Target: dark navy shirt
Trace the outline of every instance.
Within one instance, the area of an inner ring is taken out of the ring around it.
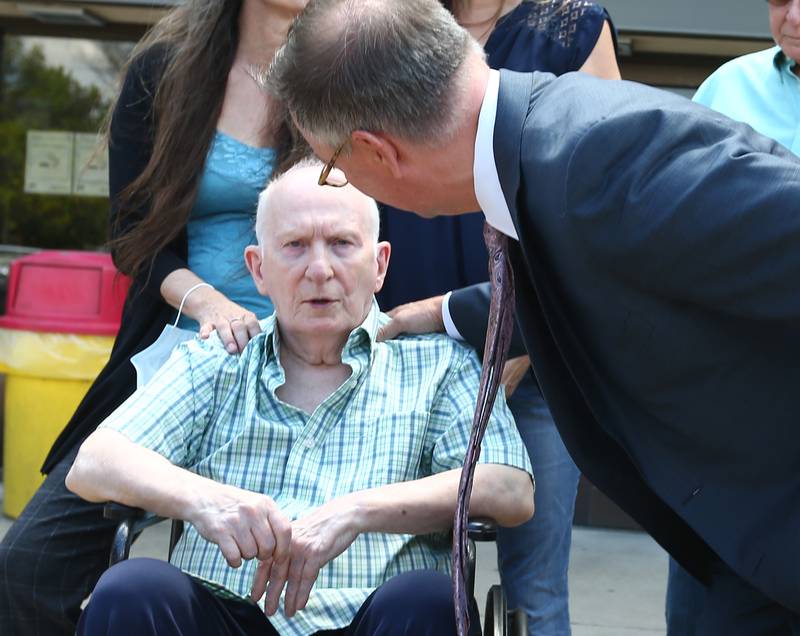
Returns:
[[[426,219],[382,205],[381,239],[390,241],[393,247],[390,265],[383,289],[378,295],[379,306],[385,311],[404,303],[432,296],[488,280],[487,256],[482,235],[484,217],[480,212],[457,216]],[[608,13],[600,6],[587,0],[548,0],[543,2],[525,1],[499,20],[485,46],[490,67],[524,72],[545,71],[558,75],[580,69],[594,48],[605,21],[610,21]]]

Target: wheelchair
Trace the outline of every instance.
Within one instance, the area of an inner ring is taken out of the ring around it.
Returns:
[[[143,530],[164,520],[141,509],[114,503],[107,503],[104,507],[104,517],[118,522],[113,541],[109,561],[109,567],[128,558],[133,540]],[[493,585],[488,592],[485,606],[483,632],[483,636],[527,636],[527,617],[521,609],[508,610],[505,595],[500,585]],[[487,542],[496,540],[496,527],[493,521],[485,519],[471,519],[468,524],[467,579],[467,589],[474,598],[474,590],[476,563],[475,541]],[[183,533],[183,522],[179,520],[172,520],[167,557],[171,557],[174,548]]]

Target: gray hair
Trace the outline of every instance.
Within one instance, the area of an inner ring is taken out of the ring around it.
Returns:
[[[290,28],[287,41],[277,53],[265,78],[268,88],[287,105],[299,125],[320,141],[334,148],[346,141],[353,130],[385,132],[412,140],[433,143],[455,132],[454,109],[458,103],[463,82],[459,82],[457,72],[471,51],[481,51],[480,47],[437,0],[311,0]]]
[[[318,159],[309,157],[301,160],[284,172],[273,177],[263,191],[259,193],[255,224],[255,232],[258,243],[263,248],[263,226],[264,218],[269,208],[271,194],[275,187],[288,175],[302,169],[316,168],[321,170],[323,165]],[[380,229],[380,215],[377,202],[371,197],[358,191],[352,186],[345,186],[354,189],[365,198],[368,209],[371,234],[374,244],[378,244]],[[309,187],[324,187],[317,185],[316,180],[309,183]]]

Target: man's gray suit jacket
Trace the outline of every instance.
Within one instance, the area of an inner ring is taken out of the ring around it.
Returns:
[[[500,180],[520,241],[510,243],[517,291],[517,320],[538,381],[566,445],[582,472],[621,506],[690,571],[703,580],[717,557],[775,601],[800,612],[800,161],[777,143],[682,97],[630,82],[609,82],[574,73],[558,77],[502,71],[494,147]],[[449,306],[457,327],[477,347],[485,316],[485,291],[478,287],[454,293]]]

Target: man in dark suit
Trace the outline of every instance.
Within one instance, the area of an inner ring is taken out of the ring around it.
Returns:
[[[554,76],[489,71],[477,47],[432,0],[311,0],[270,72],[270,86],[285,102],[302,133],[319,157],[342,169],[355,186],[381,200],[429,216],[482,209],[489,223],[509,236],[516,283],[518,323],[537,378],[565,442],[578,466],[695,576],[709,585],[709,600],[701,628],[702,634],[800,634],[800,161],[776,143],[739,124],[681,98],[634,83],[597,80],[581,74]],[[477,289],[457,293],[449,304],[456,323],[471,324],[470,307],[484,307]]]

